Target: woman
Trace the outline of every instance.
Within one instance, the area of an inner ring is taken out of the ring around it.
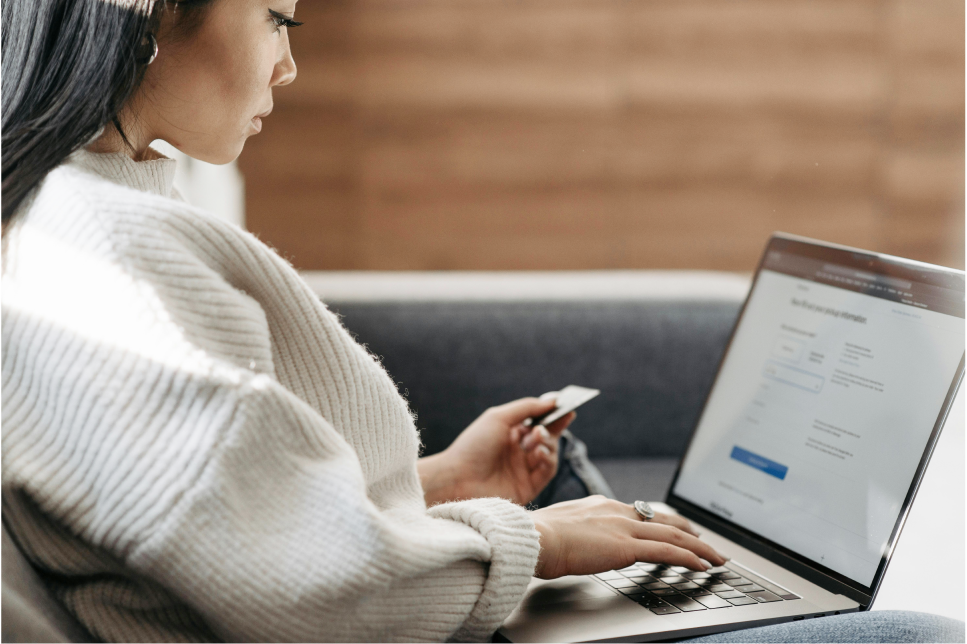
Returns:
[[[250,235],[209,217],[181,201],[172,187],[173,164],[148,146],[161,138],[198,160],[231,162],[272,110],[272,89],[292,82],[297,72],[287,44],[296,0],[5,0],[3,7],[3,512],[6,525],[62,601],[95,637],[107,640],[315,640],[486,639],[520,600],[532,574],[548,578],[620,568],[638,560],[667,562],[700,570],[725,562],[680,518],[660,515],[647,524],[627,505],[596,496],[529,512],[523,509],[549,482],[557,469],[557,437],[574,417],[531,431],[523,421],[551,410],[553,400],[523,399],[486,411],[443,454],[418,460],[420,444],[409,409],[378,362],[354,341],[285,261]]]

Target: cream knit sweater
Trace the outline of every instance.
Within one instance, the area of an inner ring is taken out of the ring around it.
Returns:
[[[49,174],[20,219],[4,236],[2,291],[2,440],[3,522],[60,599],[95,637],[111,640],[473,640],[487,638],[519,602],[534,570],[540,544],[525,510],[501,499],[480,499],[426,508],[416,466],[420,442],[411,414],[386,371],[348,333],[285,261],[253,236],[187,205],[173,193],[174,160],[134,162],[125,156],[79,152]]]

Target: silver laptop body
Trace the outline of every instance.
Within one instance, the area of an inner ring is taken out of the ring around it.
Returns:
[[[524,600],[497,633],[495,640],[516,642],[651,641],[685,637],[870,609],[964,373],[964,272],[782,234],[771,237],[664,505],[655,503],[656,510],[681,514],[693,522],[707,542],[732,561],[703,575],[680,568],[642,564],[598,575],[532,581]]]

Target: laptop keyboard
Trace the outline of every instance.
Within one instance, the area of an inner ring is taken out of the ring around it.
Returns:
[[[594,576],[630,599],[660,616],[677,613],[800,599],[800,597],[739,567],[728,564],[710,569],[706,572],[696,572],[683,567],[660,564],[638,563],[625,569],[598,574]]]

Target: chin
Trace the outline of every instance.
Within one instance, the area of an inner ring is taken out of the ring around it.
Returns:
[[[241,153],[245,143],[244,139],[235,145],[227,146],[225,148],[214,150],[206,150],[203,154],[195,155],[189,155],[198,160],[215,165],[224,165],[235,161]]]

